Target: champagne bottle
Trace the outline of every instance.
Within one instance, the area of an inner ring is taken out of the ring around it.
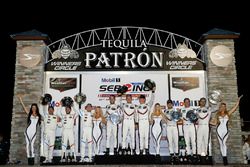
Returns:
[[[122,146],[123,145],[119,144],[118,153],[118,155],[122,155]]]
[[[127,155],[131,155],[131,153],[130,142],[128,145]]]

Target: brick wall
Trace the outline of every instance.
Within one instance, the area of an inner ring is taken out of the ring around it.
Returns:
[[[43,90],[44,61],[43,58],[37,66],[30,68],[23,67],[19,62],[20,49],[25,46],[32,46],[37,48],[41,50],[41,56],[44,46],[45,46],[44,42],[39,40],[40,41],[17,41],[16,63],[15,76],[14,94],[13,101],[13,110],[12,117],[11,130],[10,161],[13,162],[20,160],[24,163],[27,163],[26,152],[26,148],[24,132],[27,126],[27,115],[22,108],[20,103],[17,97],[18,94],[23,94],[23,101],[29,111],[31,103],[38,103],[39,99],[42,94]],[[38,128],[38,133],[35,144],[35,150],[36,162],[38,162],[39,158],[40,128]]]
[[[223,99],[227,104],[227,109],[230,110],[234,105],[238,97],[237,81],[237,77],[235,65],[235,58],[233,59],[233,63],[226,67],[219,67],[213,64],[209,56],[211,49],[215,46],[220,45],[224,45],[230,48],[234,54],[234,41],[230,39],[222,39],[210,40],[210,39],[205,41],[204,45],[205,53],[207,61],[207,71],[208,95],[214,90],[221,90],[223,95]],[[241,140],[241,128],[240,115],[238,110],[232,115],[229,130],[229,137],[227,141],[228,151],[228,159],[229,163],[243,163],[242,147]],[[222,163],[222,157],[220,151],[219,145],[215,130],[215,126],[212,129],[212,151],[213,159],[215,163]]]

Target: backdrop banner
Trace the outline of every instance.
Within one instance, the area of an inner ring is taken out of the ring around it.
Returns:
[[[134,72],[130,71],[122,72],[124,71],[112,71],[114,72],[106,71],[98,72],[46,72],[45,93],[48,93],[52,95],[52,100],[51,105],[55,106],[55,110],[58,114],[61,108],[60,101],[63,97],[68,96],[74,98],[75,95],[80,92],[86,95],[86,102],[80,106],[75,102],[75,107],[78,111],[79,107],[83,109],[87,103],[91,103],[94,106],[101,106],[105,115],[105,108],[109,103],[109,95],[117,95],[117,91],[121,86],[126,85],[129,89],[125,94],[132,94],[134,104],[139,104],[138,96],[142,94],[146,96],[147,103],[151,97],[151,92],[144,86],[144,82],[146,79],[150,79],[154,81],[156,85],[155,97],[154,104],[159,102],[164,110],[166,107],[166,102],[168,99],[172,99],[174,103],[174,107],[179,108],[183,108],[183,99],[187,97],[191,99],[191,106],[198,106],[198,100],[202,97],[206,97],[206,92],[205,71],[138,71]],[[77,117],[75,129],[75,141],[77,154],[80,155],[80,141],[82,130],[81,121]],[[169,155],[165,124],[163,126],[163,134],[161,142],[160,155],[164,156]],[[61,128],[58,126],[56,133],[56,139],[55,156],[60,156],[61,142]],[[106,143],[106,127],[103,125],[103,137],[101,143],[101,154],[104,154]],[[155,154],[155,144],[152,139],[151,132],[150,134],[150,153]],[[138,130],[136,130],[136,147],[138,153],[139,151],[139,141]],[[121,124],[119,124],[118,142],[121,143]],[[180,126],[178,135],[183,136],[182,129]],[[123,96],[121,101],[125,102],[125,96]]]

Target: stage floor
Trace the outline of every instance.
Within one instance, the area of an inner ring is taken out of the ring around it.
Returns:
[[[150,165],[133,165],[133,167],[159,167],[174,166],[172,165],[162,165],[152,164]],[[229,164],[228,167],[246,167],[250,166],[250,165],[238,164]],[[26,165],[20,164],[18,165],[1,165],[1,167],[9,167],[13,166],[17,167],[15,166],[24,167],[30,167],[30,165]],[[218,164],[214,165],[202,165],[202,167],[212,167],[216,166],[217,167],[226,167],[222,164]],[[176,165],[179,167],[197,167],[197,165]],[[69,165],[52,165],[49,167],[69,167]],[[125,167],[132,166],[130,165],[112,165],[112,167],[123,167],[123,166]],[[106,167],[109,165],[98,165],[98,167]],[[86,167],[91,167],[94,165],[83,165]],[[33,165],[33,167],[38,167],[41,165]],[[80,165],[75,165],[78,166]]]
[[[33,165],[36,166],[47,166],[51,167],[55,166],[56,167],[61,166],[63,167],[84,165],[85,166],[91,166],[96,165],[100,167],[106,167],[112,165],[112,167],[120,167],[124,166],[125,167],[129,166],[138,167],[156,167],[171,166],[176,165],[182,167],[182,166],[189,167],[196,166],[198,165],[203,167],[220,166],[225,166],[222,164],[212,164],[212,157],[209,157],[205,163],[200,162],[195,164],[189,164],[184,162],[176,164],[171,164],[170,157],[166,156],[158,157],[154,155],[137,155],[133,156],[129,155],[103,156],[104,155],[100,156],[97,156],[92,163],[69,162],[60,163],[60,157],[55,157],[54,159],[54,163],[38,164]],[[3,167],[6,166],[21,166],[26,167],[30,166],[25,164],[28,163],[23,161],[18,164],[13,164],[3,165]],[[250,163],[249,165],[239,164],[229,164],[228,166],[240,167],[243,166],[250,166]],[[77,160],[81,159],[77,156]]]
[[[44,163],[40,164],[43,166],[60,165],[113,165],[117,164],[124,165],[132,165],[130,164],[139,165],[148,165],[152,164],[167,165],[167,164],[172,165],[187,165],[191,164],[196,165],[212,165],[212,157],[202,158],[198,163],[195,158],[194,160],[188,162],[186,158],[185,160],[184,157],[178,158],[182,160],[176,161],[171,161],[171,159],[169,156],[165,156],[145,155],[108,155],[110,156],[104,155],[98,155],[100,156],[95,156],[92,162],[87,162],[81,163],[83,162],[78,162],[80,159],[80,157],[77,157],[77,162],[60,162],[60,157],[54,157],[53,162],[54,163]]]

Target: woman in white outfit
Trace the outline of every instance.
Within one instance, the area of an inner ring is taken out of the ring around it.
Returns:
[[[36,139],[37,129],[41,122],[41,116],[39,113],[39,109],[36,103],[31,104],[30,110],[28,111],[25,106],[22,100],[21,96],[19,96],[19,99],[24,110],[28,115],[27,122],[28,125],[24,133],[26,141],[26,149],[28,161],[29,166],[30,165],[34,165],[34,156],[35,158],[34,151],[34,143]]]
[[[228,111],[226,107],[226,103],[221,103],[219,107],[219,109],[215,117],[210,123],[217,126],[216,131],[220,146],[220,150],[223,158],[223,163],[224,165],[228,165],[227,158],[227,148],[226,143],[228,136],[229,132],[228,129],[228,125],[230,118],[231,114],[234,113],[239,105],[240,100],[242,96],[240,96],[237,101],[233,108]]]
[[[95,111],[93,117],[93,135],[94,145],[95,155],[98,155],[99,153],[100,147],[100,143],[103,136],[102,137],[103,133],[102,128],[103,124],[105,125],[106,124],[106,120],[104,116],[103,117],[103,113],[102,110],[100,106],[97,106],[95,109]]]
[[[152,113],[150,119],[151,117],[152,125],[152,131],[153,139],[156,145],[156,155],[159,156],[160,156],[160,142],[162,134],[163,127],[162,126],[162,121],[163,119],[166,123],[166,119],[167,121],[166,117],[162,111],[161,107],[159,103],[156,103],[154,107],[154,109]]]

